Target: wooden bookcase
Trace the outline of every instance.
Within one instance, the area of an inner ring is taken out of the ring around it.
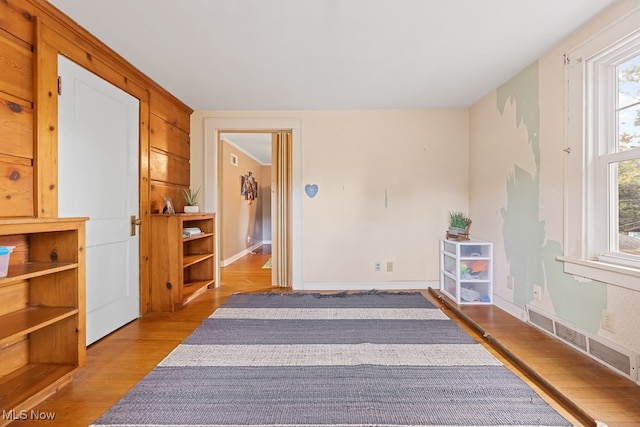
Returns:
[[[214,226],[215,214],[211,213],[199,214],[157,214],[151,216],[151,311],[158,312],[170,312],[178,309],[215,284]],[[183,237],[183,229],[196,227],[201,230],[202,234],[189,237]]]
[[[6,414],[17,414],[34,406],[71,381],[76,370],[85,363],[86,354],[85,319],[85,218],[51,219],[28,219],[0,219],[0,246],[16,246],[11,254],[7,276],[0,279],[0,383],[0,411]],[[0,425],[5,425],[12,421],[9,417],[2,417]]]

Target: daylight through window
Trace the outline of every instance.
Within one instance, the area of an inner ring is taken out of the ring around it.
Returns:
[[[610,135],[603,135],[603,141],[599,141],[600,162],[606,169],[605,175],[596,177],[607,181],[608,219],[608,251],[613,254],[620,254],[624,256],[640,256],[640,45],[625,46],[620,53],[616,50],[605,58],[601,70],[605,76],[612,76],[616,81],[603,83],[598,99],[608,100],[615,99],[615,105],[611,109],[613,114],[609,116],[610,106],[601,104],[600,122],[607,122],[612,117],[614,131]],[[612,88],[615,92],[615,98],[606,93]],[[618,64],[607,62],[617,60],[622,62]],[[614,72],[608,72],[608,68],[613,68]],[[631,52],[634,56],[626,58]],[[622,59],[617,59],[618,55],[622,55]],[[603,79],[596,79],[597,83]]]

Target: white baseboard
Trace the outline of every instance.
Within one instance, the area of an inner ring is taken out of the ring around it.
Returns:
[[[513,316],[522,321],[527,322],[528,318],[526,310],[499,296],[495,294],[493,296],[493,301],[494,305]]]
[[[329,291],[334,290],[338,291],[355,290],[370,290],[374,289],[379,290],[425,290],[429,287],[435,288],[439,287],[439,281],[406,281],[366,282],[309,282],[303,282],[301,287],[293,286],[294,290],[306,290]]]
[[[227,266],[247,255],[251,252],[257,249],[262,246],[266,242],[259,242],[248,248],[224,260],[220,261],[220,267],[222,268]]]

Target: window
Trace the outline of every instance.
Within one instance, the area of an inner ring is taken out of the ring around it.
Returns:
[[[597,258],[611,262],[640,266],[640,40],[635,39],[629,42],[624,41],[615,45],[601,56],[587,60],[587,99],[594,101],[588,109],[587,123],[591,123],[592,129],[586,132],[592,136],[585,140],[592,162],[587,164],[587,172],[591,177],[592,215],[594,219],[593,246]]]
[[[565,168],[565,256],[560,258],[564,262],[566,272],[601,281],[640,290],[640,30],[640,11],[637,10],[566,55],[567,97],[567,140]]]

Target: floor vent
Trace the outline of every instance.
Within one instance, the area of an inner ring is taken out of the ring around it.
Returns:
[[[553,316],[538,311],[534,311],[531,307],[527,306],[528,319],[531,324],[563,341],[628,378],[634,381],[638,381],[638,366],[640,363],[640,356],[628,350],[620,348],[613,343],[609,343],[603,338],[590,335],[588,332],[578,330],[572,326],[561,322]]]
[[[628,355],[620,352],[612,348],[593,339],[589,339],[589,353],[593,356],[599,359],[618,370],[630,376],[632,371],[631,359]]]
[[[556,335],[561,339],[577,347],[583,351],[587,351],[587,336],[568,327],[559,323],[556,323]]]
[[[529,321],[539,327],[552,334],[554,334],[554,324],[553,320],[543,315],[533,311],[529,310]]]

